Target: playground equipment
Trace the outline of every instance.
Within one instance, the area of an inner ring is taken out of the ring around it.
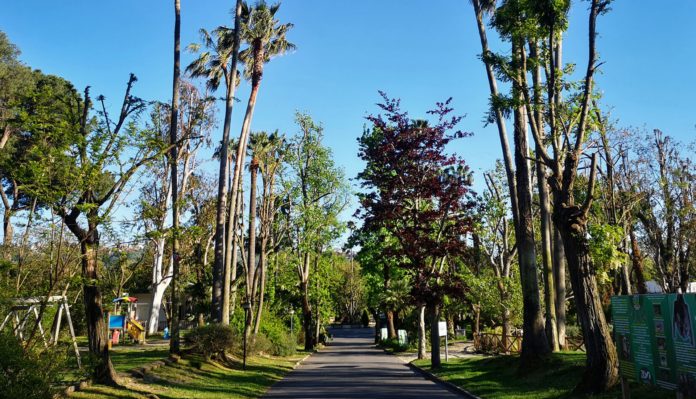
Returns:
[[[107,318],[109,321],[109,331],[113,330],[111,343],[118,343],[121,335],[125,337],[127,333],[137,344],[143,344],[145,337],[145,329],[136,319],[136,312],[133,305],[137,305],[138,298],[126,296],[113,300],[114,305],[120,305],[121,308],[120,315],[112,315],[107,311]]]
[[[50,338],[51,345],[57,344],[59,336],[61,321],[64,311],[66,316],[73,345],[75,350],[78,367],[81,367],[81,361],[67,299],[65,296],[51,296],[47,298],[43,296],[38,297],[18,298],[12,298],[13,305],[0,327],[1,331],[9,320],[13,318],[13,334],[18,337],[21,341],[25,341],[25,330],[30,315],[34,314],[38,324],[39,330],[45,346],[48,347],[42,323],[39,317],[39,313],[37,309],[42,303],[46,303],[46,306],[54,306],[53,303],[59,306]]]

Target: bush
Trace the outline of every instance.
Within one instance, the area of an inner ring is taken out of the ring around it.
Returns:
[[[582,330],[580,326],[578,325],[566,325],[566,336],[571,337],[581,337],[582,335]]]
[[[247,356],[252,355],[257,355],[263,353],[271,353],[273,349],[273,342],[269,339],[264,334],[258,333],[256,337],[250,336],[249,340],[247,343]],[[243,349],[243,346],[240,348]]]
[[[363,327],[367,328],[369,325],[369,314],[367,310],[364,310],[362,314],[361,320]]]
[[[297,347],[295,337],[291,334],[287,333],[284,334],[273,342],[272,353],[274,356],[278,356],[285,357],[294,356],[297,352]]]
[[[200,353],[207,359],[218,355],[224,351],[232,349],[239,340],[236,331],[230,326],[218,324],[199,326],[191,330],[185,337],[185,341],[191,348],[193,352]]]
[[[3,333],[0,336],[0,388],[1,396],[7,398],[53,398],[59,388],[70,382],[65,380],[65,375],[68,369],[69,356],[67,351],[60,347],[47,349],[40,352],[30,352],[28,356],[24,356],[24,347],[13,334]]]
[[[393,350],[391,351],[398,352],[402,352],[408,350],[412,346],[408,345],[401,345],[398,340],[399,339],[386,339],[380,341],[380,346],[386,349]]]

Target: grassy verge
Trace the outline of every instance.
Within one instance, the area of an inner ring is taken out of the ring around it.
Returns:
[[[498,356],[492,357],[455,359],[447,363],[443,362],[443,367],[434,371],[440,378],[463,388],[478,396],[488,399],[523,399],[571,398],[570,392],[579,382],[585,367],[585,354],[581,352],[558,352],[544,359],[537,371],[520,378],[516,376],[519,360],[519,356]],[[675,392],[631,382],[631,399],[671,399],[675,397]],[[611,390],[595,397],[599,399],[621,398],[621,389],[619,383]],[[426,369],[430,369],[430,360],[420,360],[413,363]]]
[[[241,365],[223,365],[214,361],[207,361],[198,355],[186,355],[178,363],[158,368],[147,374],[143,380],[127,378],[122,381],[123,389],[118,389],[97,385],[80,392],[75,393],[73,397],[78,398],[103,399],[110,398],[140,398],[148,394],[156,394],[160,399],[175,398],[199,398],[203,399],[222,398],[255,398],[259,396],[291,370],[294,363],[308,353],[302,352],[291,358],[256,357],[247,359],[247,372],[241,371]],[[127,370],[136,367],[132,354],[119,352],[120,359],[114,359],[115,364],[127,365]],[[147,363],[167,357],[167,353]]]

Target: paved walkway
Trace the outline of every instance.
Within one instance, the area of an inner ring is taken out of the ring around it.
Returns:
[[[444,386],[428,380],[419,373],[415,372],[396,356],[385,354],[383,350],[374,347],[374,328],[358,329],[332,330],[334,340],[326,347],[310,357],[307,361],[266,392],[264,398],[427,398],[462,398],[459,394],[455,393]]]

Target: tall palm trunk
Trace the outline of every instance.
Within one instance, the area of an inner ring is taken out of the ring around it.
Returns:
[[[246,281],[247,287],[247,300],[251,306],[250,311],[253,316],[255,298],[258,284],[256,275],[257,271],[255,250],[256,244],[255,220],[256,220],[256,190],[258,167],[258,158],[253,158],[250,168],[251,179],[250,179],[249,210],[249,226],[248,235],[249,243],[247,265],[247,277]],[[245,335],[248,340],[251,330],[252,317],[247,317],[245,327]]]
[[[179,211],[178,170],[178,162],[179,148],[175,144],[177,140],[178,114],[179,107],[180,87],[180,0],[174,0],[175,6],[175,38],[174,61],[173,91],[172,108],[170,126],[170,144],[175,146],[171,149],[170,158],[171,166],[172,208],[172,232],[173,244],[172,248],[173,268],[171,287],[172,287],[172,320],[170,332],[170,353],[177,354],[180,352],[180,340],[179,325],[180,291],[179,277],[180,271],[179,242]]]
[[[266,278],[266,248],[267,242],[266,238],[262,238],[260,249],[259,266],[261,269],[260,281],[259,296],[257,308],[257,316],[255,322],[253,334],[255,335],[258,333],[263,310]]]
[[[223,324],[229,324],[229,315],[234,313],[236,302],[236,295],[237,289],[230,286],[237,278],[238,249],[237,248],[237,237],[240,228],[239,223],[240,217],[242,213],[243,203],[243,173],[239,180],[237,199],[230,201],[228,215],[227,231],[225,237],[226,241],[225,252],[226,250],[225,263],[225,268],[223,300]]]
[[[240,42],[242,0],[237,0],[235,11],[235,23],[233,53],[229,73],[226,77],[226,101],[222,143],[220,155],[220,162],[216,216],[215,242],[213,272],[212,309],[212,316],[213,322],[223,322],[225,314],[229,315],[229,309],[224,309],[224,298],[229,296],[229,287],[224,288],[225,264],[225,227],[226,219],[227,187],[229,143],[229,135],[235,94],[238,57]],[[229,324],[229,316],[227,316],[227,324]]]

